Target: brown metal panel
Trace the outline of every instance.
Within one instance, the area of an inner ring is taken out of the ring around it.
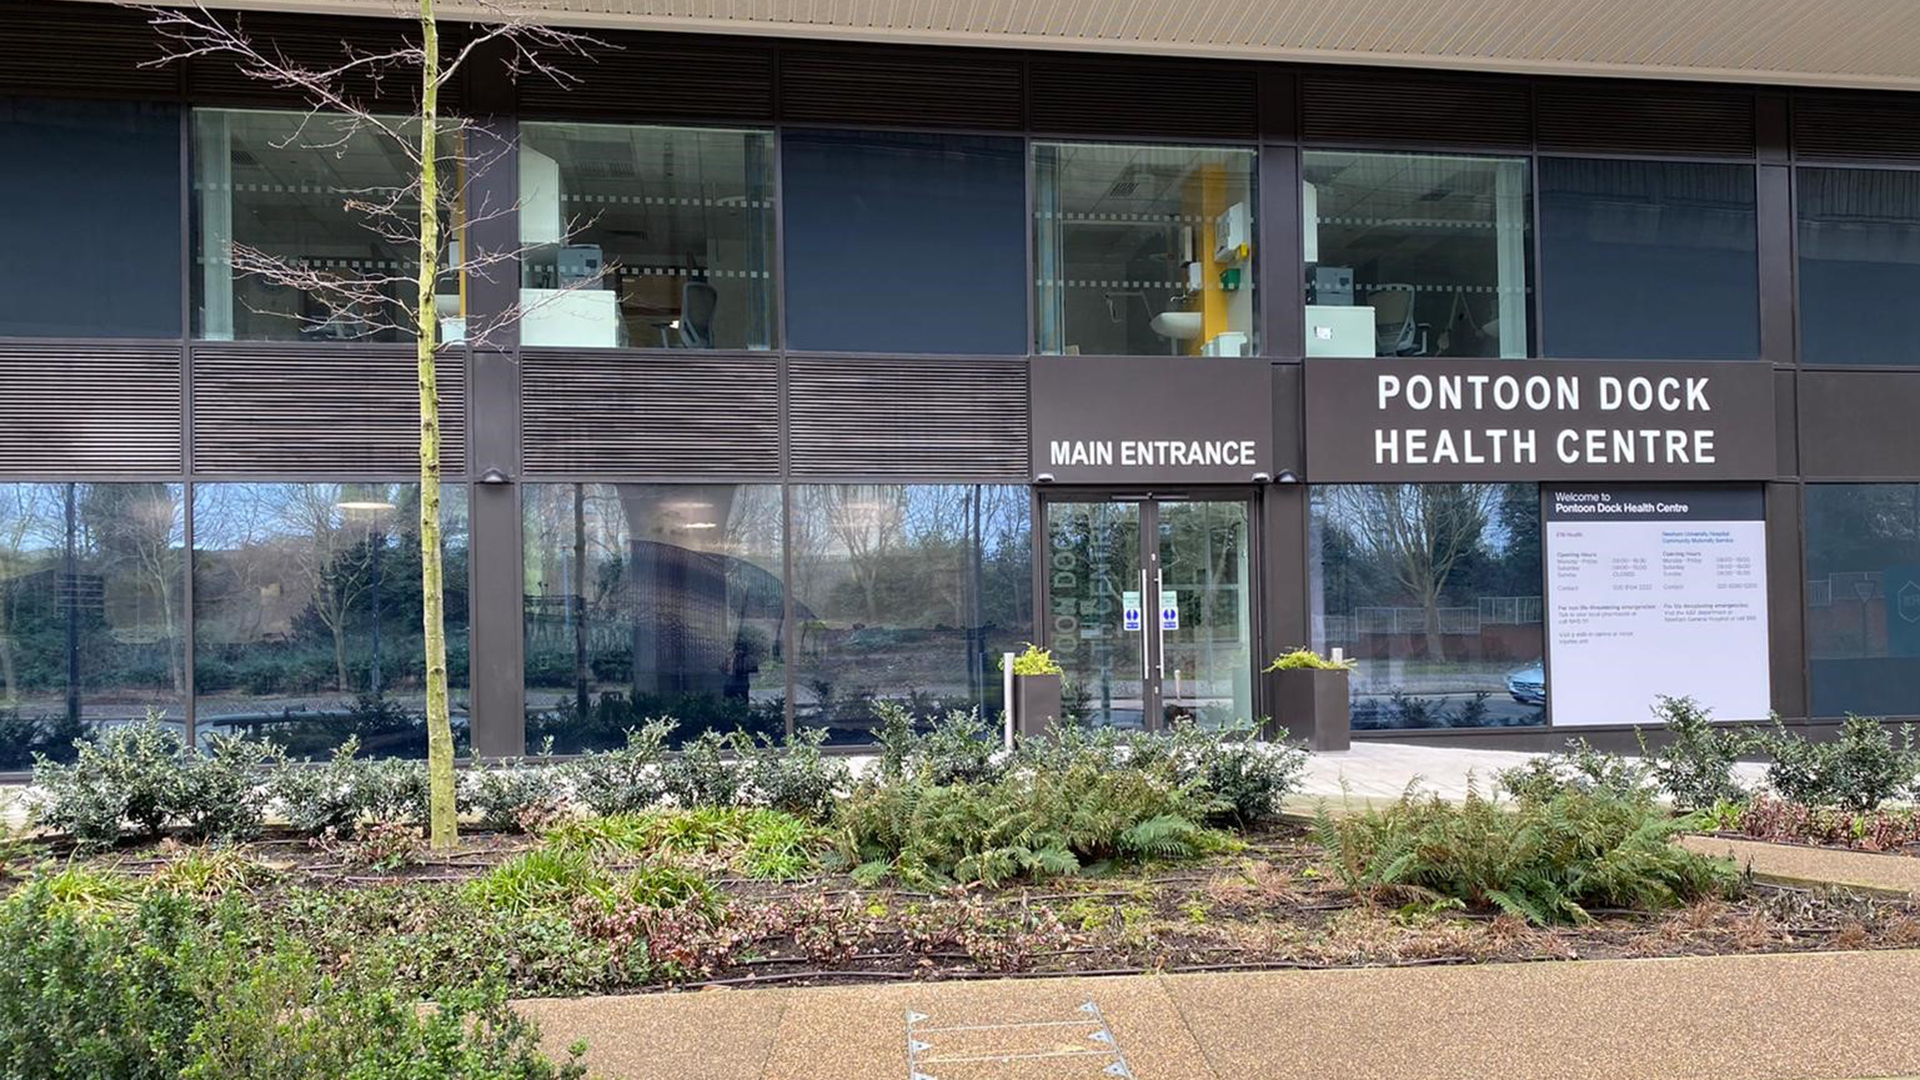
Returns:
[[[63,97],[81,96],[127,99],[176,98],[181,88],[181,73],[179,67],[142,67],[161,53],[144,14],[110,5],[13,0],[0,13],[0,92]]]
[[[1275,477],[1288,470],[1299,475],[1304,472],[1304,392],[1302,384],[1302,366],[1297,364],[1276,364],[1273,370],[1275,434],[1272,463]]]
[[[1224,63],[1203,65],[1114,60],[1097,61],[1036,57],[1030,71],[1030,121],[1034,130],[1048,133],[1126,136],[1139,134],[1195,139],[1252,139],[1258,134],[1260,97],[1254,66]]]
[[[1779,475],[1783,477],[1797,476],[1799,472],[1799,459],[1796,423],[1798,373],[1792,370],[1775,370],[1775,403],[1776,453]]]
[[[0,476],[23,479],[129,475],[179,476],[182,471],[181,363],[178,343],[36,342],[0,341],[0,465]]]
[[[788,361],[788,415],[790,470],[795,477],[850,478],[957,478],[1024,482],[1028,475],[1029,390],[1026,364],[1004,359],[793,358]]]
[[[876,48],[835,50],[783,49],[779,61],[779,109],[786,122],[843,125],[894,125],[918,128],[1018,130],[1024,126],[1022,61],[1002,54]]]
[[[774,47],[771,43],[695,38],[679,35],[600,35],[612,48],[586,45],[587,57],[564,57],[555,62],[570,78],[569,82],[523,72],[518,79],[519,104],[523,116],[562,118],[728,120],[766,122],[774,117]]]
[[[1769,644],[1772,710],[1783,717],[1805,717],[1808,713],[1805,613],[1802,591],[1806,574],[1801,542],[1802,488],[1795,483],[1773,483],[1765,486]]]
[[[1915,417],[1920,415],[1920,371],[1884,372],[1802,370],[1798,386],[1801,471],[1808,478],[1864,479],[1869,478],[1920,479],[1920,437],[1915,437]]]
[[[1396,72],[1374,71],[1362,73],[1310,73],[1302,77],[1302,141],[1359,145],[1387,144],[1526,149],[1531,145],[1530,87],[1520,80],[1409,76]]]
[[[1538,148],[1543,151],[1643,153],[1695,156],[1714,155],[1751,158],[1755,153],[1757,134],[1755,105],[1752,93],[1718,91],[1701,87],[1639,87],[1567,81],[1543,83],[1536,90],[1536,133]]]
[[[1794,217],[1791,187],[1791,167],[1781,164],[1763,164],[1756,167],[1756,254],[1759,286],[1760,358],[1775,364],[1797,363],[1797,346],[1794,265]]]
[[[1295,142],[1299,134],[1299,78],[1295,71],[1273,65],[1263,65],[1258,70],[1258,91],[1260,135],[1263,140],[1275,142]]]
[[[527,478],[588,478],[599,480],[693,477],[757,478],[779,475],[779,370],[777,358],[768,353],[720,354],[703,352],[637,353],[608,350],[537,350],[524,350],[521,365],[521,421],[523,432],[523,471]]]
[[[419,468],[418,381],[413,347],[405,345],[198,343],[192,348],[193,469],[196,475],[303,475],[350,478],[358,474],[407,474]],[[465,355],[459,351],[440,356],[438,367],[443,469],[448,476],[464,475],[466,458]]]
[[[1792,131],[1795,154],[1801,161],[1920,163],[1920,105],[1911,94],[1857,95],[1825,94],[1807,92],[1796,95],[1793,102]]]

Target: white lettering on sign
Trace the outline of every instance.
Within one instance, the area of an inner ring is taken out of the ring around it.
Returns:
[[[1049,443],[1049,462],[1056,466],[1119,465],[1125,467],[1252,467],[1258,464],[1258,450],[1254,440],[1206,441],[1168,440],[1054,440]]]

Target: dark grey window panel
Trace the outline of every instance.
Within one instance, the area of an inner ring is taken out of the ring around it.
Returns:
[[[797,477],[851,478],[947,478],[977,480],[1028,480],[1029,394],[1026,365],[1018,361],[982,359],[865,359],[809,358],[788,361],[789,460],[791,474]]]
[[[1752,157],[1756,148],[1756,121],[1753,95],[1716,93],[1702,89],[1632,89],[1609,85],[1592,87],[1551,83],[1541,85],[1536,98],[1537,141],[1540,150],[1609,153],[1651,153],[1695,156],[1718,155]]]
[[[358,477],[362,474],[405,475],[419,470],[418,386],[413,348],[405,345],[296,345],[199,343],[192,347],[193,468],[196,475]],[[438,362],[443,473],[465,474],[466,403],[464,353],[443,353]]]
[[[1302,136],[1305,141],[1354,145],[1421,144],[1438,147],[1528,148],[1531,141],[1530,91],[1527,84],[1517,81],[1403,78],[1381,74],[1311,74],[1302,80]]]
[[[1920,372],[1801,371],[1797,389],[1802,473],[1809,478],[1920,478],[1920,440],[1913,436],[1913,417],[1920,414]]]
[[[667,38],[607,36],[614,49],[587,46],[587,57],[555,57],[554,65],[579,82],[563,84],[544,76],[523,72],[517,83],[521,111],[527,115],[566,118],[771,120],[774,96],[774,51],[771,45],[712,42],[671,36]],[[506,77],[477,68],[474,77]]]
[[[1916,103],[1913,95],[1885,96],[1833,96],[1808,94],[1795,97],[1791,125],[1796,156],[1805,160],[1920,163],[1920,103]]]
[[[993,55],[884,50],[783,51],[780,58],[780,112],[790,122],[897,125],[918,128],[1017,130],[1023,126],[1023,72],[1018,59]]]
[[[1223,64],[1204,66],[1036,61],[1030,71],[1031,127],[1049,133],[1125,136],[1134,134],[1172,136],[1191,139],[1251,139],[1258,135],[1256,69]]]
[[[175,97],[182,77],[178,67],[142,67],[160,54],[144,14],[104,4],[77,4],[70,2],[16,2],[5,3],[0,19],[0,93],[24,93],[36,95],[132,98]]]
[[[182,468],[180,347],[174,343],[44,343],[0,340],[0,469],[0,475],[25,479],[97,476],[178,476]]]
[[[608,481],[708,477],[747,479],[779,476],[779,366],[772,354],[636,354],[602,350],[541,350],[523,352],[521,378],[524,474],[529,478],[578,478]]]

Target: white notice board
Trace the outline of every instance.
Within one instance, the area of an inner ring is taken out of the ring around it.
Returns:
[[[1770,708],[1764,505],[1759,485],[1692,487],[1647,484],[1544,486],[1548,677],[1552,724],[1570,726],[1653,722],[1649,711],[1658,695],[1694,697],[1719,720],[1765,719]]]

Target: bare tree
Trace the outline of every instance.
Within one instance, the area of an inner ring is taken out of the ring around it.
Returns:
[[[371,136],[406,165],[397,184],[343,192],[344,206],[379,242],[414,253],[413,274],[376,263],[361,267],[324,265],[236,243],[228,253],[235,274],[296,291],[318,305],[319,313],[288,316],[312,325],[363,337],[390,334],[415,340],[420,422],[420,521],[432,847],[444,849],[457,844],[452,738],[447,680],[441,521],[441,436],[435,355],[442,342],[435,293],[443,277],[482,276],[516,267],[523,252],[516,244],[486,251],[464,243],[449,249],[443,239],[443,222],[455,221],[468,228],[515,213],[517,207],[474,200],[473,180],[507,158],[510,146],[470,119],[441,115],[440,95],[473,59],[499,50],[515,70],[569,85],[574,81],[549,58],[584,55],[591,38],[533,22],[532,16],[483,0],[473,0],[492,23],[472,26],[449,56],[443,56],[434,0],[410,0],[409,16],[417,20],[419,38],[372,51],[343,42],[338,60],[318,65],[293,60],[272,41],[258,42],[238,24],[217,17],[200,4],[178,8],[133,5],[146,13],[164,45],[156,65],[217,57],[232,61],[244,78],[300,95],[308,107],[285,145],[318,152],[340,152],[350,141]],[[410,113],[398,116],[356,93],[355,87],[417,77],[418,96]],[[469,327],[464,339],[478,343],[525,314],[516,307],[488,325]]]
[[[1422,607],[1428,660],[1443,659],[1439,609],[1451,574],[1460,560],[1478,547],[1503,488],[1498,484],[1385,484],[1335,486],[1335,509],[1356,546],[1389,571]]]

